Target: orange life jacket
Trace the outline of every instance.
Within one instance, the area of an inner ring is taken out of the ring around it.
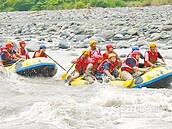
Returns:
[[[90,60],[88,59],[86,59],[82,57],[80,57],[77,61],[76,66],[75,64],[75,69],[81,74],[85,72],[87,67],[90,62]]]
[[[145,51],[147,52],[149,57],[149,61],[154,64],[154,62],[155,64],[158,58],[158,51],[152,52],[151,50],[147,50],[149,51]],[[144,64],[146,67],[151,66],[146,62],[148,61],[144,61]]]
[[[128,59],[134,59],[135,63],[134,61],[136,67],[137,66],[138,68],[139,63],[138,62],[135,58],[131,57],[128,57],[123,63],[121,67],[121,71],[126,71],[132,74],[135,72],[132,67],[131,65],[126,63]]]
[[[46,54],[42,52],[39,57],[43,57],[47,58],[47,55]],[[34,59],[36,54],[38,52],[40,52],[40,50],[37,50],[37,52],[36,50],[34,54],[33,57]]]
[[[98,66],[97,71],[101,73],[104,73],[104,69],[103,66],[105,62],[108,62],[110,65],[109,72],[111,73],[115,68],[115,66],[116,68],[119,62],[117,60],[114,62],[111,61],[107,59],[105,60]]]

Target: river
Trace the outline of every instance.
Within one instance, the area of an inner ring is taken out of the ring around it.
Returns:
[[[65,72],[58,66],[58,72],[53,78],[28,78],[20,76],[14,73],[10,73],[4,76],[1,76],[0,87],[0,129],[74,129],[144,129],[171,129],[172,125],[172,89],[150,89],[146,88],[138,89],[127,89],[127,88],[111,86],[106,84],[88,85],[81,87],[64,86],[64,82],[59,78]],[[53,51],[49,50],[47,53],[61,64],[67,69],[71,66],[70,61],[75,56],[71,56],[71,53],[80,53],[80,51],[67,51],[63,50]],[[172,63],[172,60],[167,62]],[[122,50],[118,50],[119,53]]]

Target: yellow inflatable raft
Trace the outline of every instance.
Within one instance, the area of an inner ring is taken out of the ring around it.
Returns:
[[[48,58],[44,58],[40,57],[41,58],[36,58],[30,59],[23,61],[21,61],[21,60],[13,64],[12,66],[6,67],[8,69],[15,72],[20,75],[25,76],[36,76],[51,77],[55,75],[57,71],[57,69],[56,65],[52,60]]]
[[[147,72],[140,76],[135,78],[132,80],[122,81],[118,80],[114,81],[109,81],[108,84],[115,86],[123,86],[131,88],[140,88],[144,87],[151,88],[171,88],[172,82],[172,66],[168,65],[164,65],[166,66],[159,66],[155,68],[152,68]],[[71,84],[73,86],[82,86],[88,83],[87,82],[87,81],[83,79],[85,78],[82,76],[74,80]],[[127,85],[125,84],[128,83]]]

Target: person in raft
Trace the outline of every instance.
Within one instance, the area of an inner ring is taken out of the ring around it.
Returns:
[[[103,60],[104,60],[108,59],[108,55],[112,53],[114,53],[116,56],[116,58],[119,63],[118,64],[118,68],[122,65],[122,61],[119,56],[113,49],[114,49],[112,45],[113,44],[107,44],[106,46],[106,50],[104,54],[103,52]]]
[[[65,85],[65,86],[69,86],[73,80],[80,76],[81,75],[83,75],[84,74],[87,67],[90,61],[90,51],[88,50],[83,50],[82,52],[82,56],[79,58],[75,59],[71,61],[72,64],[76,64],[75,67],[75,68],[71,75],[69,75],[68,80]]]
[[[101,55],[100,49],[98,49],[96,45],[97,45],[97,42],[94,40],[92,40],[89,42],[90,46],[90,51],[89,49],[90,53],[90,57],[93,58],[95,57],[93,56],[100,55]]]
[[[95,55],[93,59],[92,57],[86,69],[84,76],[85,78],[88,82],[90,84],[94,83],[94,82],[96,79],[97,69],[99,65],[100,65],[103,60],[103,57],[100,55],[96,55],[96,57]]]
[[[166,63],[164,57],[158,52],[156,48],[157,46],[158,45],[154,42],[151,42],[149,45],[150,49],[147,51],[145,53],[144,63],[145,67],[156,67],[156,65],[155,65],[157,62],[158,58],[162,60],[164,63],[165,65]]]
[[[112,53],[108,55],[108,59],[105,60],[98,66],[97,71],[97,76],[98,80],[102,80],[104,76],[105,77],[109,77],[111,80],[115,80],[115,78],[117,78],[119,73],[117,69],[117,67],[119,63],[117,59],[117,58],[116,54]]]
[[[16,50],[16,54],[17,53],[23,57],[25,59],[30,59],[30,57],[28,52],[25,48],[26,44],[26,42],[22,40],[19,42],[19,46],[21,46]]]
[[[47,56],[45,52],[46,50],[46,46],[43,44],[39,46],[39,50],[36,50],[33,56],[33,58],[43,57],[47,58]]]
[[[3,64],[4,65],[10,65],[16,62],[17,61],[17,57],[16,56],[14,52],[13,54],[13,44],[9,43],[6,43],[5,47],[4,48],[1,52],[0,57],[1,57],[1,61]]]
[[[139,51],[140,49],[138,46],[134,45],[133,47],[132,45],[132,50],[128,55],[127,57],[132,57],[132,52],[135,51]],[[144,68],[144,61],[143,63],[139,63],[139,67],[138,65],[139,68]],[[140,51],[140,58],[143,59],[144,59],[144,57],[142,53]]]
[[[145,72],[148,70],[145,68],[139,68],[138,65],[139,65],[138,63],[140,56],[141,53],[137,50],[132,52],[132,57],[129,56],[122,64],[121,69],[122,72],[121,79],[126,81],[127,80],[132,80],[134,76],[138,76],[140,73],[138,72]]]
[[[13,50],[11,50],[11,53],[13,53],[13,58],[17,60],[21,59],[23,57],[21,55],[16,52],[16,50],[14,50],[14,41],[12,40],[7,40],[7,43],[9,43],[13,45]]]

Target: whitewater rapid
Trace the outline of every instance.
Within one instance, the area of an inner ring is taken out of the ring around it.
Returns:
[[[52,78],[30,78],[22,77],[14,73],[9,73],[8,75],[0,77],[0,129],[74,129],[148,129],[171,129],[172,125],[172,89],[149,89],[145,88],[141,89],[127,89],[127,88],[111,86],[104,83],[95,85],[87,85],[83,87],[74,87],[70,86],[68,87],[64,86],[64,82],[60,78],[64,71],[58,66],[58,73]],[[61,64],[67,69],[71,66],[70,60],[77,56],[70,56],[80,54],[80,50],[76,51],[71,51],[59,50],[57,51],[48,51],[47,53]],[[171,64],[171,59],[167,61]]]

